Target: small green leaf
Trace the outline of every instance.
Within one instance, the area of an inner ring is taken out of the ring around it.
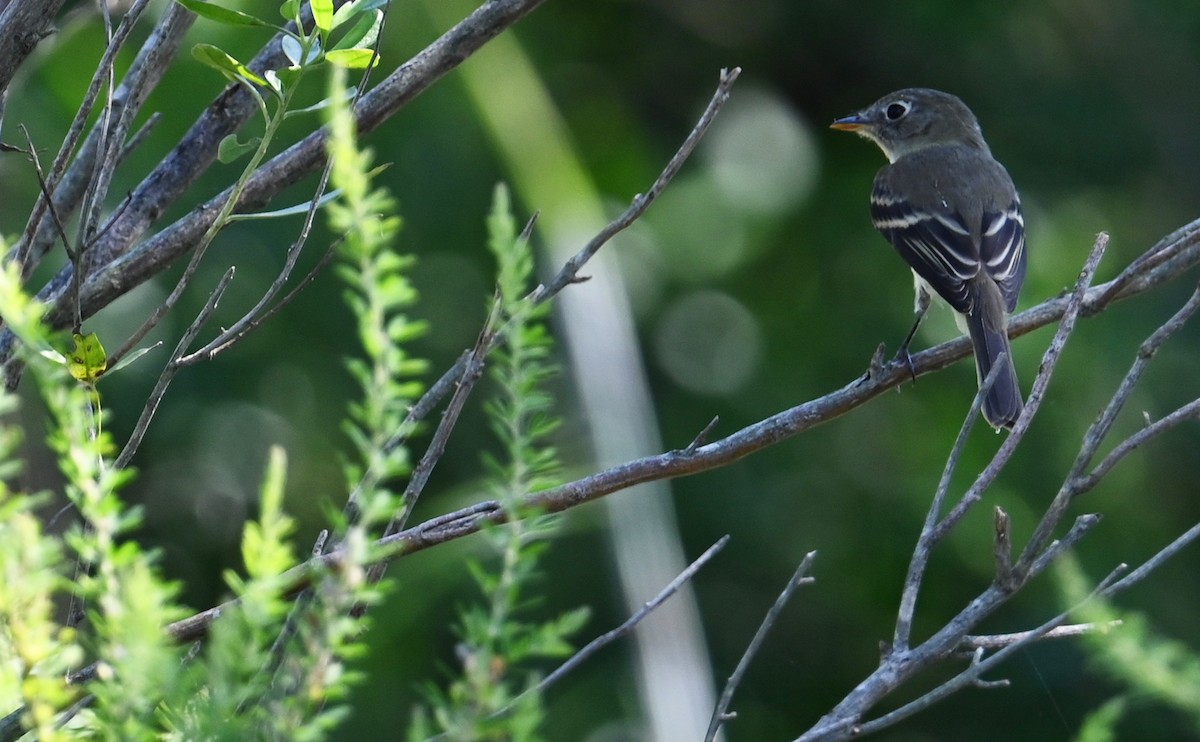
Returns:
[[[327,36],[333,25],[333,4],[332,0],[310,0],[310,3],[315,26],[320,30],[323,36]]]
[[[131,352],[119,360],[107,373],[115,372],[128,366],[146,354],[162,345],[162,341],[159,341],[150,346],[138,349]]]
[[[381,27],[383,14],[377,10],[363,15],[333,46],[334,50],[357,48],[370,48],[374,45]]]
[[[352,0],[338,7],[334,14],[333,21],[333,29],[336,30],[357,16],[384,8],[390,0]]]
[[[311,206],[311,200],[293,206],[267,212],[258,212],[233,214],[228,217],[229,221],[258,220],[306,214]],[[322,207],[338,198],[341,194],[341,190],[334,190],[323,195],[318,203],[318,207]]]
[[[278,92],[281,93],[295,85],[301,77],[303,71],[301,67],[295,66],[278,69],[271,71],[279,85]]]
[[[103,374],[107,366],[107,358],[103,347],[96,334],[81,335],[76,333],[72,335],[74,343],[74,348],[68,356],[67,361],[68,372],[77,380],[89,384],[94,384],[99,376]]]
[[[57,351],[50,348],[38,350],[38,354],[42,357],[50,361],[64,366],[67,362],[67,358]]]
[[[333,104],[330,98],[325,98],[320,101],[310,106],[288,110],[284,115],[289,118],[322,111]],[[352,88],[343,91],[343,99],[348,100],[352,99],[356,91]]]
[[[255,73],[249,70],[245,65],[214,45],[200,43],[192,47],[193,58],[219,71],[229,79],[233,81],[247,81],[267,87],[267,82]]]
[[[335,10],[332,21],[332,29],[337,29],[361,12],[361,6],[365,0],[352,0],[343,4]]]
[[[227,164],[234,161],[257,148],[261,140],[259,137],[255,137],[244,143],[238,141],[236,134],[229,134],[220,141],[218,148],[218,158],[220,162]]]
[[[285,0],[280,7],[280,14],[283,19],[290,22],[295,22],[299,26],[299,20],[300,0]]]
[[[307,55],[305,55],[303,46],[299,40],[290,36],[285,36],[281,43],[282,49],[294,68],[306,64],[312,64],[319,59],[321,52],[320,40],[314,37],[311,42]]]
[[[303,56],[303,49],[299,41],[291,36],[284,36],[281,42],[281,48],[287,58],[293,65],[298,66]]]
[[[371,64],[374,57],[376,65],[378,60],[371,49],[335,49],[326,53],[326,60],[336,66],[348,69],[362,69]]]
[[[201,17],[228,25],[275,28],[274,25],[256,17],[242,12],[223,7],[201,0],[175,0],[184,8]]]

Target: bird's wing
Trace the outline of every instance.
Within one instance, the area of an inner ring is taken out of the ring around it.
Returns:
[[[871,196],[871,213],[874,224],[918,275],[922,278],[954,309],[968,315],[974,307],[974,297],[969,282],[983,271],[998,284],[1009,312],[1014,308],[1026,268],[1023,219],[1018,201],[1001,212],[984,213],[978,239],[974,236],[962,215],[948,206],[933,208],[918,208],[906,199],[889,190],[885,184],[877,182]]]
[[[980,253],[987,273],[998,285],[1004,298],[1007,310],[1011,313],[1015,308],[1018,296],[1025,277],[1027,260],[1025,248],[1025,234],[1023,218],[1019,201],[1015,200],[1002,212],[984,214],[984,227],[981,240]]]
[[[967,283],[979,272],[981,263],[978,248],[960,217],[950,209],[932,211],[916,208],[906,199],[893,193],[877,182],[871,196],[871,213],[874,225],[895,248],[914,271],[957,311],[967,314],[973,306]]]

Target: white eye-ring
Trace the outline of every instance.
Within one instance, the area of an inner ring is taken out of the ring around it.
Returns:
[[[904,100],[889,103],[885,110],[885,116],[890,121],[896,121],[908,114],[912,107],[911,103]]]

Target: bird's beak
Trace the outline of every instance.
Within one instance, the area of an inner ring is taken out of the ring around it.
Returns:
[[[868,126],[868,121],[860,114],[855,114],[841,118],[835,119],[830,128],[838,130],[857,132],[861,131]]]

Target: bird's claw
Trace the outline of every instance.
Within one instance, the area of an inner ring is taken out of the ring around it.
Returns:
[[[900,347],[892,361],[903,363],[907,368],[914,384],[917,378],[915,365],[906,343]]]

